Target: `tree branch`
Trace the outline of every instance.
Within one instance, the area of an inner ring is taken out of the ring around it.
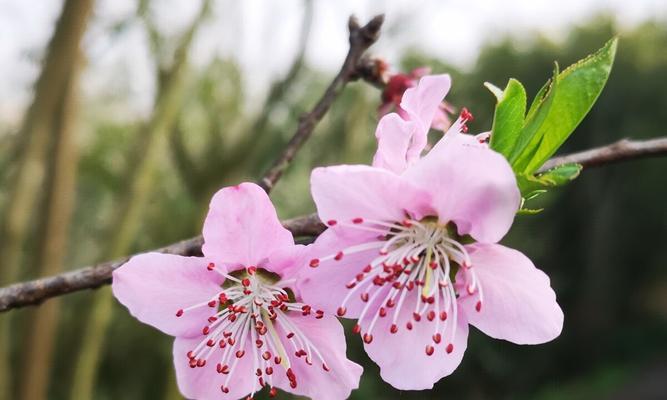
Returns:
[[[86,289],[92,289],[110,283],[113,270],[121,266],[129,257],[123,259],[99,264],[58,275],[10,285],[0,289],[0,312],[29,305],[38,304],[50,298]],[[588,167],[599,166],[622,161],[667,154],[667,137],[643,141],[636,141],[624,140],[608,145],[585,151],[552,158],[541,170],[544,170],[568,163],[576,162]],[[325,228],[316,215],[312,214],[307,216],[284,221],[283,225],[296,237],[311,237],[319,235]],[[198,236],[153,251],[188,256],[201,255],[202,236]]]
[[[667,154],[667,137],[653,139],[642,141],[636,141],[624,139],[608,145],[596,148],[563,156],[558,156],[553,158],[546,162],[540,170],[542,172],[560,165],[571,163],[578,163],[586,167],[595,167],[618,162]]]
[[[259,183],[267,192],[271,190],[307,139],[311,136],[316,125],[324,116],[333,102],[348,82],[359,78],[357,67],[364,53],[379,37],[379,32],[384,20],[384,15],[378,15],[361,28],[355,16],[350,17],[348,25],[349,29],[349,41],[350,45],[348,53],[339,72],[329,86],[314,108],[308,113],[301,117],[296,132],[283,152],[263,176]]]

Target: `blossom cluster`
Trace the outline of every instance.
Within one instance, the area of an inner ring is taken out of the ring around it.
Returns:
[[[353,332],[360,335],[368,356],[379,365],[382,380],[401,390],[426,390],[456,369],[464,356],[470,324],[491,337],[521,344],[536,344],[551,341],[560,334],[564,318],[547,276],[519,251],[497,244],[510,228],[522,201],[515,175],[507,159],[487,146],[488,134],[472,135],[465,133],[472,116],[465,108],[453,123],[445,119],[443,100],[451,85],[449,75],[419,75],[396,83],[398,93],[389,93],[375,134],[378,146],[371,165],[341,165],[316,168],[311,175],[311,191],[320,218],[329,227],[310,246],[296,245],[290,232],[282,226],[267,194],[253,183],[223,188],[213,196],[203,228],[203,258],[153,253],[137,255],[113,273],[113,294],[138,319],[174,337],[173,355],[177,379],[182,395],[192,399],[235,399],[252,396],[264,388],[274,397],[278,389],[316,399],[345,399],[358,387],[363,368],[347,358],[345,337],[338,317],[355,319]],[[449,127],[426,154],[429,130]],[[386,113],[390,104],[397,112]]]

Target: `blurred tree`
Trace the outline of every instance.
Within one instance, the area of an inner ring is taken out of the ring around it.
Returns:
[[[70,116],[76,79],[76,66],[78,58],[80,42],[83,36],[93,4],[93,0],[66,0],[48,48],[40,76],[36,84],[33,101],[27,112],[20,132],[17,138],[20,142],[15,146],[21,153],[16,170],[10,185],[11,189],[0,231],[0,284],[5,285],[15,280],[21,263],[23,247],[33,211],[35,201],[39,194],[45,167],[45,156],[51,142],[55,143],[54,147],[70,147],[69,142],[72,118]],[[0,398],[12,398],[12,385],[8,379],[11,375],[9,347],[10,343],[10,334],[9,315],[3,315],[0,319]],[[63,184],[63,192],[67,191],[72,177],[67,177],[68,171],[61,168],[58,185]],[[35,383],[36,394],[45,388],[38,386],[46,382],[43,380]],[[47,347],[43,348],[48,361],[48,348],[51,344],[43,343]],[[66,202],[62,204],[63,210],[70,207]],[[43,263],[42,268],[52,268]],[[57,178],[51,174],[50,179]]]

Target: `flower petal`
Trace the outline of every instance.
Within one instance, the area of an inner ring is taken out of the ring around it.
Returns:
[[[205,255],[218,261],[241,266],[258,266],[265,262],[270,253],[283,246],[290,246],[294,244],[292,234],[282,226],[277,216],[275,209],[266,193],[258,185],[251,183],[243,183],[237,186],[224,188],[217,192],[212,198],[203,229],[204,243],[201,249]]]
[[[433,199],[432,203],[441,222],[455,221],[460,234],[470,234],[479,242],[495,243],[508,232],[520,204],[520,195],[512,169],[506,159],[498,153],[479,143],[471,136],[454,132],[449,131],[433,149],[418,162],[406,170],[404,177],[430,192]],[[453,130],[459,125],[454,123]]]
[[[483,300],[480,312],[474,310],[478,299],[476,294],[470,295],[466,293],[458,300],[462,308],[466,310],[470,323],[491,337],[507,340],[519,344],[536,344],[548,342],[559,336],[563,325],[563,313],[556,301],[556,296],[550,285],[550,281],[547,275],[535,267],[527,257],[518,251],[496,244],[475,244],[466,246],[470,255],[473,267],[483,290]]]
[[[340,260],[323,261],[315,268],[307,267],[303,268],[299,276],[297,287],[304,301],[314,307],[319,308],[330,314],[336,314],[343,301],[350,291],[345,285],[355,280],[356,275],[378,255],[378,249],[374,249],[344,255]],[[365,238],[359,238],[352,235],[339,235],[338,230],[328,229],[317,238],[316,242],[307,248],[311,259],[337,254],[344,249],[364,242]],[[360,300],[359,293],[351,296],[346,303],[346,311],[344,317],[349,318],[356,318],[365,304]]]
[[[251,393],[253,389],[260,390],[254,371],[251,358],[248,354],[240,359],[232,357],[236,364],[232,374],[228,375],[220,374],[216,371],[216,365],[213,361],[222,357],[222,351],[216,347],[205,366],[194,368],[189,367],[188,352],[195,349],[200,342],[201,338],[185,338],[177,337],[174,342],[173,355],[178,387],[183,396],[189,399],[206,400],[214,400],[225,399],[234,400],[242,398]],[[220,388],[229,377],[229,382],[226,386],[230,389],[228,393],[223,393]]]
[[[451,77],[447,74],[433,75],[426,76],[420,79],[418,85],[405,91],[400,106],[403,109],[408,113],[410,120],[415,122],[418,127],[413,135],[412,140],[407,156],[408,160],[419,156],[426,145],[427,141],[427,135],[438,110],[444,98],[451,86]]]
[[[290,323],[297,327],[320,353],[330,371],[325,371],[319,358],[313,354],[312,359],[313,365],[306,364],[305,359],[296,357],[293,352],[289,352],[290,364],[297,378],[297,387],[292,389],[284,373],[275,374],[273,384],[287,392],[320,400],[340,400],[348,398],[352,390],[358,388],[360,378],[363,370],[361,366],[347,359],[345,338],[342,326],[335,317],[328,315],[321,319],[316,319],[311,316],[307,317],[302,316],[297,313],[290,313],[288,317]],[[281,332],[280,336],[284,337],[287,332]]]
[[[210,307],[205,306],[188,311],[179,317],[175,316],[178,310],[208,301],[216,296],[224,279],[221,275],[214,271],[208,271],[206,259],[199,257],[187,257],[158,253],[147,253],[135,256],[122,266],[113,272],[112,290],[115,297],[128,308],[131,314],[140,321],[153,326],[167,334],[174,336],[193,336],[201,333],[202,327],[211,313]]]
[[[395,113],[385,115],[380,120],[375,134],[378,141],[378,148],[373,160],[372,166],[385,169],[399,174],[405,170],[408,164],[407,153],[417,126],[415,123],[405,120]]]
[[[429,210],[429,197],[425,190],[421,190],[392,172],[383,169],[362,165],[341,165],[332,167],[316,168],[311,175],[311,191],[321,220],[326,222],[332,220],[348,223],[356,218],[360,218],[388,221],[400,221],[404,219],[407,212],[419,216]]]
[[[432,388],[434,384],[442,378],[452,373],[460,364],[467,346],[468,326],[465,316],[460,313],[458,317],[455,337],[453,343],[444,335],[441,343],[437,345],[433,344],[433,335],[435,331],[435,321],[428,321],[425,317],[418,322],[412,321],[413,330],[409,330],[405,327],[407,322],[412,319],[412,312],[415,308],[415,301],[414,296],[407,297],[397,321],[400,330],[394,334],[390,333],[390,328],[392,324],[392,314],[378,319],[372,332],[373,338],[372,342],[363,346],[371,359],[380,366],[382,379],[396,388],[402,390],[422,390]],[[362,327],[362,334],[366,332],[371,319],[366,317],[359,323]],[[425,351],[427,345],[433,345],[435,349],[434,355],[428,356]],[[446,321],[446,332],[451,332],[452,317]],[[453,346],[453,351],[448,354],[446,348],[450,342]]]

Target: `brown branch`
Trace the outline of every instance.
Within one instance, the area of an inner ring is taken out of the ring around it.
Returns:
[[[542,172],[560,165],[571,163],[578,163],[588,168],[624,161],[667,154],[667,137],[653,139],[642,141],[636,141],[625,139],[616,142],[609,145],[599,147],[588,150],[567,155],[554,157],[545,163],[539,172]]]
[[[350,17],[348,25],[349,29],[349,41],[350,45],[348,53],[339,72],[328,87],[323,95],[312,110],[300,118],[296,132],[283,152],[263,176],[259,183],[267,192],[271,190],[307,139],[311,136],[316,125],[324,116],[334,101],[348,82],[358,79],[357,66],[366,50],[379,38],[379,32],[384,20],[384,15],[378,15],[361,28],[355,16]]]
[[[130,257],[120,260],[103,263],[58,275],[15,284],[0,289],[0,312],[29,305],[38,304],[50,298],[86,289],[92,289],[110,283],[113,270],[119,267]],[[543,170],[567,163],[576,162],[588,167],[598,166],[621,161],[667,154],[667,137],[643,141],[634,141],[624,140],[605,146],[586,151],[553,158],[544,165]],[[284,221],[283,225],[296,237],[311,237],[319,235],[325,228],[316,215],[312,214],[307,216]],[[198,236],[153,251],[187,256],[200,255],[201,251],[202,237]]]

